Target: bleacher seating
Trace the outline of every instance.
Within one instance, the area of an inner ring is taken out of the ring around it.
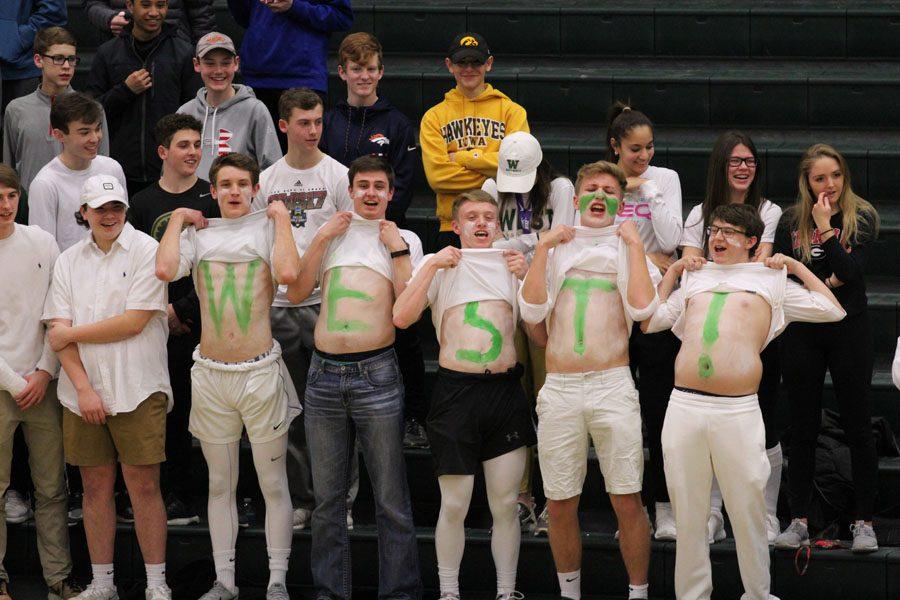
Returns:
[[[771,1],[715,0],[548,0],[531,4],[510,0],[354,0],[355,29],[375,32],[386,50],[384,78],[378,90],[415,121],[454,84],[442,61],[453,34],[470,28],[485,36],[497,58],[487,80],[527,108],[533,131],[554,165],[572,176],[581,164],[602,158],[604,113],[614,99],[629,99],[657,123],[655,164],[676,169],[682,181],[685,214],[703,195],[709,151],[718,132],[737,127],[749,132],[761,152],[766,196],[786,208],[796,195],[798,159],[812,142],[830,142],[849,159],[855,191],[875,204],[882,217],[882,232],[869,266],[869,303],[875,331],[876,369],[871,392],[875,408],[900,433],[900,393],[892,386],[888,370],[900,327],[900,196],[897,192],[900,156],[900,4],[887,0]],[[815,551],[806,576],[796,575],[793,554],[772,553],[773,592],[782,598],[861,599],[900,598],[900,549],[886,548],[861,559],[845,550]],[[583,501],[585,528],[584,590],[588,597],[614,597],[626,589],[624,571],[612,533],[615,527],[597,467],[590,468]],[[432,592],[437,589],[433,534],[440,499],[428,451],[406,451],[425,587]],[[493,588],[486,502],[482,490],[473,502],[461,582],[463,591],[489,593]],[[364,477],[355,515],[357,526],[352,535],[355,583],[364,594],[377,586],[377,555],[371,495]],[[551,596],[558,591],[547,538],[523,537],[518,587],[527,593]],[[211,555],[206,527],[170,527],[168,563],[169,574]],[[259,523],[239,535],[238,583],[264,585],[266,570],[264,533]],[[408,222],[432,252],[437,228],[433,197],[420,170]],[[713,546],[715,598],[738,598],[741,588],[732,539]],[[35,571],[38,565],[32,524],[11,528],[7,566],[11,573]],[[68,0],[71,27],[81,42],[80,54],[87,59],[79,67],[74,87],[82,88],[96,46],[105,39],[89,25],[77,0]],[[653,598],[673,598],[674,544],[654,542],[650,579]],[[132,526],[120,526],[116,560],[117,575],[125,580],[142,578],[143,568]],[[881,460],[879,510],[897,509],[900,496],[900,459]],[[288,582],[297,590],[309,585],[309,530],[295,534]],[[219,28],[239,41],[243,32],[229,15],[225,0],[214,0]],[[436,346],[430,322],[423,322],[429,390],[436,371]],[[74,528],[73,546],[81,566],[87,563],[81,528]],[[329,95],[333,100],[345,94],[332,59]],[[205,463],[195,447],[196,486],[205,486]],[[784,396],[778,410],[781,423],[786,422],[787,402]],[[247,447],[242,449],[242,468],[251,470]],[[826,381],[826,406],[833,406],[830,380]]]

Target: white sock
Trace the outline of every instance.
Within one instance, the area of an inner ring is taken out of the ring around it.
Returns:
[[[716,476],[713,476],[710,498],[710,503],[711,511],[722,513],[723,499]]]
[[[268,585],[270,588],[273,584],[278,583],[285,585],[286,581],[286,575],[288,568],[288,561],[290,554],[290,549],[279,549],[267,548],[269,563],[270,576]]]
[[[649,584],[635,585],[629,585],[629,600],[635,599],[639,599],[644,600],[648,599],[648,594]]]
[[[165,572],[166,563],[165,562],[158,564],[149,564],[145,563],[145,567],[147,579],[147,588],[154,588],[166,585]]]
[[[781,479],[783,460],[783,455],[780,443],[772,448],[765,450],[770,463],[771,471],[764,491],[766,508],[767,514],[777,516],[777,506]]]
[[[114,566],[111,564],[91,564],[93,579],[92,584],[96,587],[102,589],[106,589],[114,587]]]
[[[561,596],[569,598],[573,600],[580,600],[581,596],[581,588],[580,569],[572,572],[565,573],[557,572],[561,595]]]
[[[232,592],[236,591],[235,584],[235,550],[231,550],[222,552],[214,552],[213,557],[216,574],[216,579]]]
[[[439,564],[438,571],[440,594],[443,595],[449,593],[459,596],[459,568],[453,568],[441,567]]]

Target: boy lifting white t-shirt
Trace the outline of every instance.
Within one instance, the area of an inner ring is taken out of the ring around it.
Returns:
[[[200,441],[209,469],[209,522],[217,580],[202,600],[228,600],[239,595],[234,583],[234,562],[237,527],[236,487],[239,445],[242,429],[246,427],[266,508],[265,528],[270,572],[267,599],[286,599],[285,579],[290,551],[292,511],[285,472],[286,436],[291,421],[299,412],[299,405],[277,342],[271,336],[269,312],[277,283],[292,284],[299,273],[299,258],[291,230],[290,215],[282,203],[272,203],[265,212],[250,213],[250,201],[258,190],[258,168],[253,160],[238,154],[229,154],[216,160],[209,174],[215,182],[211,188],[218,201],[223,219],[206,219],[197,211],[178,209],[172,215],[157,257],[157,276],[169,282],[193,272],[200,304],[203,329],[192,372],[192,403],[189,429]]]
[[[493,522],[491,547],[496,570],[498,598],[507,598],[514,593],[521,531],[516,512],[519,485],[525,466],[526,448],[536,443],[528,403],[520,382],[522,367],[516,361],[514,337],[518,321],[517,294],[520,280],[527,268],[524,256],[518,251],[490,248],[498,232],[497,203],[481,190],[463,193],[453,205],[453,225],[464,249],[449,247],[425,258],[394,307],[394,323],[401,328],[415,323],[429,304],[440,345],[438,376],[426,424],[441,491],[441,510],[435,533],[440,594],[459,596],[459,570],[465,544],[464,521],[470,503],[476,470],[483,467]]]
[[[706,264],[705,258],[689,257],[677,261],[666,274],[659,288],[660,304],[653,317],[645,324],[649,333],[670,328],[683,342],[675,363],[675,385],[666,414],[662,438],[666,476],[677,526],[675,585],[677,597],[708,599],[712,591],[707,532],[712,476],[717,477],[732,524],[745,600],[767,600],[770,596],[769,558],[764,491],[770,468],[765,449],[764,425],[756,396],[762,369],[759,352],[792,321],[827,322],[840,320],[845,313],[827,287],[798,261],[778,254],[761,263],[749,263],[764,227],[754,208],[737,204],[717,207],[712,214],[708,250],[715,264]],[[786,278],[789,274],[800,279],[806,288]],[[682,272],[681,289],[671,291]]]

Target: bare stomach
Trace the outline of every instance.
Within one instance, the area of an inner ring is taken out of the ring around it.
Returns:
[[[322,289],[322,306],[315,330],[315,346],[321,351],[334,354],[361,352],[382,348],[393,344],[395,335],[392,319],[392,307],[394,299],[393,283],[380,274],[366,267],[334,267],[326,272]]]
[[[628,344],[629,334],[625,321],[623,304],[615,283],[615,275],[573,270],[568,273],[548,321],[549,338],[546,353],[547,372],[560,373],[575,373],[597,371],[628,365]]]
[[[771,307],[762,297],[749,292],[734,292],[730,293],[705,293],[696,295],[689,300],[687,308],[684,339],[675,364],[675,385],[715,394],[737,396],[757,393],[762,372],[760,353],[768,333],[771,317]]]
[[[269,312],[274,292],[273,282],[268,264],[260,259],[245,263],[225,263],[213,261],[201,261],[196,276],[198,297],[200,305],[202,328],[200,351],[203,356],[224,362],[242,362],[258,356],[270,350],[272,346]]]
[[[473,373],[500,373],[516,365],[516,353],[514,339],[516,325],[513,319],[512,307],[506,302],[501,300],[487,300],[459,305],[446,310],[442,318],[439,361],[440,366],[457,371]]]

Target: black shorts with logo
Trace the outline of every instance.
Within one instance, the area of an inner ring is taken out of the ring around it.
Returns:
[[[529,404],[520,383],[523,367],[518,364],[504,373],[472,374],[439,368],[427,422],[427,432],[438,475],[473,475],[479,469],[481,463],[519,448],[536,445],[536,437]]]

